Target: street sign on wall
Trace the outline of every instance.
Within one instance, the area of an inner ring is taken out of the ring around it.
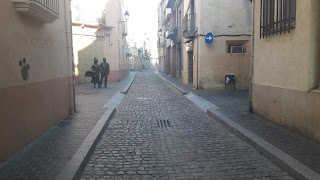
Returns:
[[[213,42],[214,37],[213,33],[210,32],[206,35],[205,40],[206,44],[209,45]]]

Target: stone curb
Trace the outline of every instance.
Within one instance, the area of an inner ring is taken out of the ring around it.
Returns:
[[[113,117],[115,115],[116,109],[115,107],[108,107],[107,111],[105,112],[97,123],[94,127],[90,132],[78,149],[67,164],[62,170],[59,174],[59,175],[55,177],[55,180],[63,180],[80,179],[82,173],[94,150],[110,121]]]
[[[104,105],[105,109],[107,107],[115,107],[117,109],[120,105],[122,101],[125,97],[126,96],[125,94],[118,91],[111,99],[108,103]]]
[[[134,76],[128,85],[121,91],[120,92],[124,94],[127,94],[136,76],[136,73],[134,73]]]
[[[179,87],[175,84],[169,81],[160,75],[159,72],[155,71],[154,72],[155,74],[162,79],[167,83],[173,87],[177,90],[183,95],[189,94],[187,93],[189,92],[187,92],[183,89]]]
[[[204,111],[206,114],[208,109],[213,108],[219,109],[218,107],[208,101],[197,95],[192,92],[189,93],[184,96],[196,105],[203,111]]]
[[[297,179],[320,180],[320,174],[319,174],[306,166],[289,155],[279,149],[253,133],[244,127],[240,125],[224,115],[219,109],[215,108],[210,108],[207,110],[207,114],[215,119],[223,125],[229,130],[236,135],[255,148],[259,152],[274,163],[287,172],[288,174]]]

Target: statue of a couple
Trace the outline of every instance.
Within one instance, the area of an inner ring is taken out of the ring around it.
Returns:
[[[107,87],[107,82],[109,71],[109,63],[106,62],[106,58],[103,58],[103,62],[102,62],[99,67],[98,62],[98,60],[95,56],[94,61],[94,63],[91,69],[94,73],[92,77],[91,83],[94,83],[94,88],[96,88],[96,84],[98,84],[98,88],[100,88],[102,85],[103,79],[104,81],[104,86]],[[101,75],[101,80],[100,77],[100,73]]]

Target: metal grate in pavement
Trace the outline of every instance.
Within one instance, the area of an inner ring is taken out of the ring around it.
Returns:
[[[157,127],[171,127],[170,121],[168,120],[158,120],[157,123]]]

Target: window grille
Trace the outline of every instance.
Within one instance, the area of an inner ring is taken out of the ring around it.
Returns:
[[[290,33],[291,29],[295,27],[296,19],[296,0],[261,0],[260,15],[260,39],[269,37],[272,35],[285,34],[286,32]]]

